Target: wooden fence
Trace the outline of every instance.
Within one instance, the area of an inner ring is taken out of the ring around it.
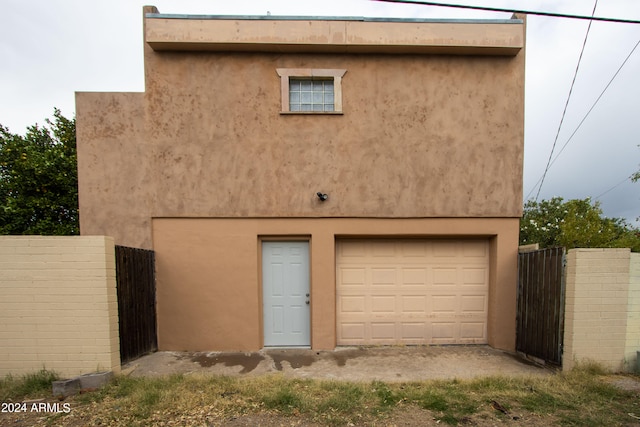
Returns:
[[[532,356],[552,365],[561,366],[564,328],[565,289],[564,274],[565,248],[551,248],[542,250],[519,254],[518,266],[519,270],[517,313],[516,350],[528,356]]]
[[[153,251],[120,246],[115,246],[116,258],[116,271],[118,302],[120,345],[121,362],[125,363],[150,352],[157,350],[156,315],[155,260]]]

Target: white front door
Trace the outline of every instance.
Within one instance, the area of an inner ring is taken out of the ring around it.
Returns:
[[[309,273],[309,243],[304,241],[270,241],[262,243],[263,304],[264,322],[264,346],[310,346],[310,296]]]

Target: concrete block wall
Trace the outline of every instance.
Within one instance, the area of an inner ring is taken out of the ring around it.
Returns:
[[[631,253],[630,262],[630,274],[628,300],[627,334],[625,352],[625,360],[629,366],[629,370],[640,370],[640,363],[637,359],[637,352],[640,351],[640,253]]]
[[[0,376],[33,372],[43,368],[56,371],[65,378],[91,372],[112,370],[117,373],[120,369],[120,363],[114,241],[111,237],[76,236],[60,237],[38,236],[0,236]]]
[[[565,321],[563,369],[569,370],[582,361],[595,361],[611,371],[629,370],[629,366],[625,359],[627,349],[627,330],[629,298],[630,249],[572,249],[567,253],[566,280]]]

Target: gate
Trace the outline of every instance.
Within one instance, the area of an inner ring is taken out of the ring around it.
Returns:
[[[518,262],[519,282],[518,280],[516,350],[525,355],[540,359],[546,363],[558,366],[562,366],[562,352],[564,328],[564,309],[565,289],[564,276],[565,248],[552,248],[519,254]]]
[[[125,363],[150,352],[157,350],[155,278],[155,260],[153,251],[115,245],[116,270],[121,363]]]

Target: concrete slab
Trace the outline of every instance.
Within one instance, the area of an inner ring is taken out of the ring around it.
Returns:
[[[143,357],[123,366],[123,370],[134,376],[157,376],[175,374],[205,374],[235,376],[254,376],[280,372],[287,377],[370,382],[376,380],[391,382],[419,381],[434,379],[466,379],[496,375],[511,376],[550,375],[552,371],[526,362],[511,354],[482,345],[478,346],[417,346],[395,347],[340,347],[333,351],[316,351],[308,349],[264,349],[258,352],[246,353],[216,352],[157,352]]]
[[[81,384],[79,378],[75,378],[71,379],[54,381],[52,383],[52,391],[54,396],[59,397],[66,397],[77,394],[81,388]]]
[[[81,385],[81,389],[86,390],[98,389],[108,383],[112,379],[114,375],[112,371],[107,371],[105,372],[101,372],[89,374],[82,375],[78,377]]]

